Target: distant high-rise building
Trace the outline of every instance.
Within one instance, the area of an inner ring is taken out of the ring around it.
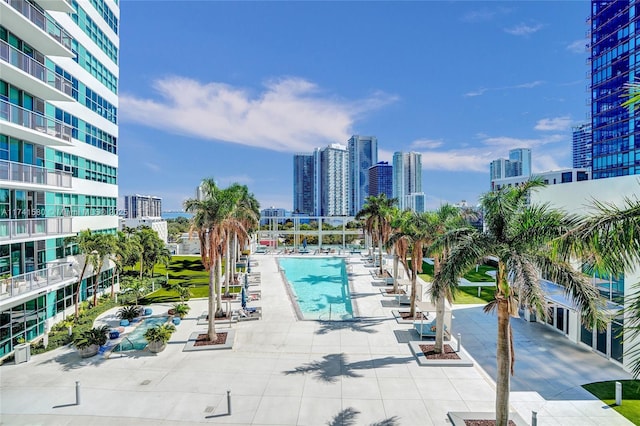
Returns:
[[[398,198],[398,205],[401,210],[409,209],[407,195],[414,193],[422,193],[422,171],[421,154],[416,152],[410,152],[406,153],[400,152],[395,152],[393,158],[393,197]]]
[[[332,144],[327,147],[319,151],[320,157],[320,215],[325,216],[346,216],[349,214],[348,205],[348,152],[345,146],[338,144]]]
[[[426,199],[424,193],[420,192],[421,193],[411,193],[405,196],[406,209],[411,210],[418,213],[423,213],[426,209]]]
[[[139,195],[127,195],[124,197],[125,209],[125,218],[130,219],[135,219],[145,217],[145,218],[152,217],[161,217],[162,213],[162,200],[160,197]]]
[[[528,148],[517,148],[509,151],[509,159],[501,158],[494,160],[490,163],[490,174],[491,190],[496,189],[496,181],[514,177],[525,177],[526,181],[531,175],[531,150]]]
[[[638,141],[640,141],[640,126],[633,124],[639,115],[636,109],[620,107],[628,91],[626,84],[637,82],[638,72],[637,56],[640,51],[640,45],[636,41],[640,2],[635,0],[615,1],[602,1],[591,2],[590,39],[591,103],[592,143],[592,178],[596,179],[627,175],[640,174],[640,167],[636,166],[638,159]]]
[[[531,149],[527,148],[517,148],[509,151],[510,172],[510,176],[506,177],[525,176],[531,176]]]
[[[377,138],[373,136],[366,136],[354,135],[348,140],[349,170],[348,168],[349,179],[348,183],[349,187],[349,214],[354,215],[361,210],[366,198],[369,194],[369,168],[377,163],[378,159],[378,155]]]
[[[592,164],[592,144],[593,140],[592,138],[591,123],[585,123],[587,124],[582,124],[573,128],[572,146],[573,168],[591,168]]]
[[[378,163],[370,167],[368,171],[369,175],[369,187],[368,196],[378,196],[384,193],[389,198],[393,198],[393,167],[387,162],[378,162]]]
[[[312,215],[316,214],[315,208],[316,188],[315,182],[316,166],[315,168],[316,160],[314,154],[295,154],[293,160],[293,212],[297,214],[303,214]]]

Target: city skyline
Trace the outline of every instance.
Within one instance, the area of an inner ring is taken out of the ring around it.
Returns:
[[[155,2],[153,20],[147,19],[148,8],[141,2],[122,2],[122,36],[128,40],[121,48],[119,193],[153,193],[163,198],[165,210],[179,210],[202,178],[212,177],[223,187],[235,182],[246,184],[264,207],[292,208],[292,154],[335,143],[346,145],[351,134],[372,135],[378,139],[379,161],[391,161],[394,151],[418,151],[423,157],[423,190],[428,208],[464,200],[475,205],[479,195],[489,190],[489,163],[506,155],[512,147],[532,148],[532,173],[572,166],[572,127],[587,121],[586,34],[590,5],[586,2],[518,2],[296,3],[192,2]],[[353,21],[366,22],[371,31],[353,32]],[[169,23],[176,31],[165,31]]]

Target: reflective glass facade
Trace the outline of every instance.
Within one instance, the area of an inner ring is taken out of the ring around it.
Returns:
[[[625,84],[636,81],[638,67],[640,63],[640,52],[636,47],[640,40],[640,33],[636,33],[638,18],[637,11],[638,3],[634,0],[623,0],[619,1],[592,1],[591,30],[591,62],[592,130],[593,134],[592,165],[593,179],[636,174],[640,174],[640,151],[634,142],[640,125],[638,114],[620,106],[625,99],[624,95],[627,91]]]

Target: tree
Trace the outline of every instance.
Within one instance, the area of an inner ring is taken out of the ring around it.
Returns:
[[[433,258],[434,268],[434,277],[437,276],[442,264],[446,258],[451,247],[458,243],[461,238],[470,235],[473,231],[468,225],[466,219],[458,208],[448,204],[444,204],[434,213],[433,236],[434,241],[426,250],[429,255]],[[457,290],[458,280],[446,281],[433,279],[430,288],[431,301],[436,305],[436,331],[435,342],[433,351],[436,353],[442,353],[444,349],[444,318],[446,302],[453,303],[453,293]]]
[[[197,233],[200,243],[201,259],[204,267],[209,273],[208,318],[208,336],[211,341],[216,339],[215,325],[216,301],[221,310],[220,290],[221,260],[225,235],[224,224],[232,209],[230,195],[219,188],[213,179],[204,179],[201,184],[203,199],[187,199],[184,204],[186,212],[193,213],[191,231]]]
[[[75,299],[75,319],[77,322],[79,311],[80,296],[82,285],[88,265],[95,265],[99,262],[97,256],[99,256],[98,245],[96,239],[97,234],[93,234],[89,228],[88,230],[80,231],[76,236],[65,238],[65,244],[76,244],[80,255],[84,256],[84,263],[80,274],[78,278]]]
[[[105,259],[113,253],[116,248],[116,237],[111,234],[98,233],[100,234],[94,234],[94,245],[93,250],[94,254],[89,258],[92,264],[94,270],[93,297],[93,306],[97,306],[97,300],[98,286]],[[112,295],[113,293],[113,286],[112,288]]]
[[[404,240],[402,244],[406,244],[407,250],[401,260],[405,268],[409,273],[411,284],[410,309],[410,316],[415,318],[417,289],[417,275],[422,272],[423,256],[423,248],[431,244],[435,233],[436,218],[434,214],[429,212],[421,213],[408,211],[403,214],[399,224],[399,229],[390,239],[390,244],[398,244],[398,240]],[[407,263],[407,255],[409,252],[411,256],[411,267]]]
[[[363,207],[355,216],[356,220],[364,220],[365,231],[371,235],[375,243],[377,241],[379,253],[379,275],[383,277],[382,252],[382,247],[387,241],[391,232],[390,224],[392,209],[397,202],[396,198],[389,199],[384,193],[377,196],[368,196]]]
[[[490,256],[498,260],[495,299],[485,307],[485,312],[497,312],[498,327],[497,334],[496,425],[504,426],[508,425],[510,377],[514,372],[514,353],[510,316],[518,316],[518,309],[520,305],[535,309],[543,319],[547,315],[544,295],[540,285],[540,274],[564,287],[568,296],[581,310],[582,321],[587,327],[603,325],[603,318],[599,310],[600,300],[598,292],[584,274],[573,269],[568,260],[558,258],[548,244],[563,235],[579,223],[577,218],[552,209],[547,206],[527,206],[528,192],[543,185],[541,181],[533,179],[519,187],[503,189],[485,194],[480,198],[485,215],[485,231],[470,234],[451,247],[436,279],[452,283],[482,259]]]
[[[409,276],[406,260],[408,256],[408,243],[406,238],[394,238],[395,235],[401,232],[401,226],[404,220],[403,216],[410,214],[409,211],[402,211],[395,207],[391,210],[390,217],[390,225],[391,231],[387,245],[390,246],[393,253],[393,294],[399,294],[398,283],[399,263],[402,263],[405,273]]]

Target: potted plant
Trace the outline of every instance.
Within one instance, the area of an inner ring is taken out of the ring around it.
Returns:
[[[132,305],[128,306],[124,306],[118,310],[117,315],[118,318],[131,322],[140,316],[141,312],[141,307],[136,305]]]
[[[84,331],[74,339],[74,344],[82,358],[86,358],[91,357],[97,354],[100,346],[105,345],[108,339],[107,334],[109,330],[108,326],[105,325],[100,327],[95,327],[89,330]]]
[[[176,303],[171,310],[173,313],[173,315],[177,315],[179,318],[183,319],[188,313],[190,309],[189,305],[185,303]]]
[[[166,323],[147,329],[144,335],[145,338],[148,342],[148,347],[149,351],[153,353],[157,353],[163,351],[166,347],[166,345],[175,329],[173,325],[169,323]]]

